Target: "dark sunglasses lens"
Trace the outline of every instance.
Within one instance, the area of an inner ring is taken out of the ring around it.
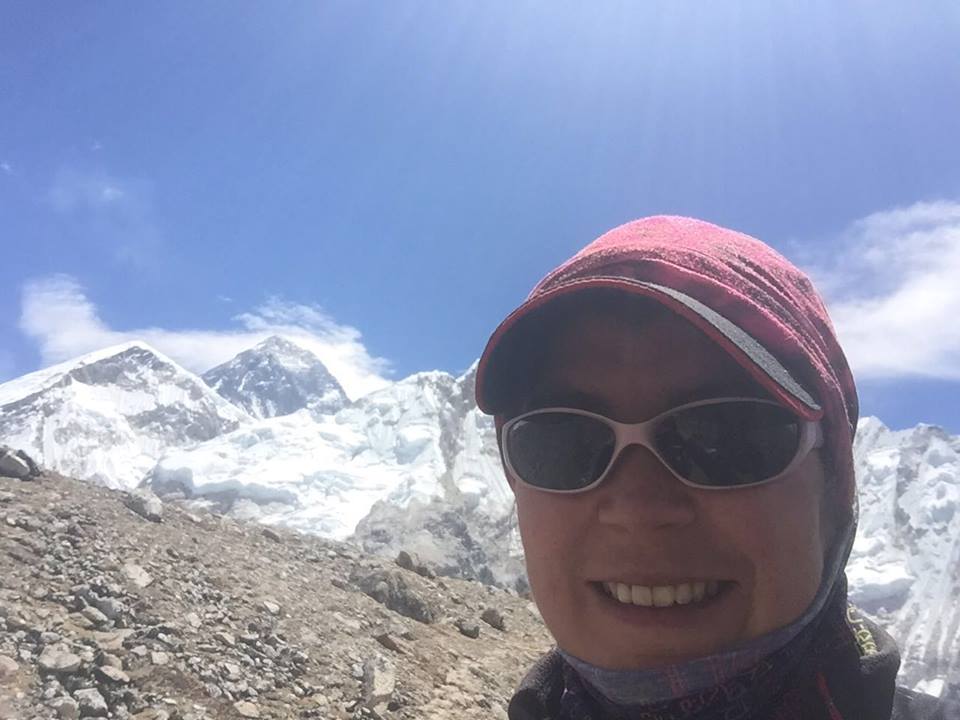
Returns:
[[[512,424],[503,437],[505,453],[516,474],[526,483],[545,489],[566,491],[582,489],[600,477],[609,463],[615,446],[615,436],[612,428],[597,419],[571,413],[557,412],[544,412],[531,415]]]
[[[756,402],[728,402],[682,409],[664,418],[655,430],[655,444],[665,462],[682,477],[703,487],[733,487],[760,482],[780,474],[795,457],[800,439],[800,423],[790,411],[776,405]]]

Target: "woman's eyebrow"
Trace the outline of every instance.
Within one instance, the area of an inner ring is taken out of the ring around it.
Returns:
[[[605,415],[612,413],[612,406],[600,396],[589,391],[572,388],[552,388],[544,387],[533,392],[521,408],[521,412],[544,407],[571,407],[588,410]],[[727,381],[708,381],[692,387],[678,388],[676,392],[670,394],[669,399],[662,412],[691,402],[722,397],[765,397],[767,394],[750,384],[731,383]]]
[[[670,395],[668,409],[701,400],[726,397],[761,397],[765,395],[757,388],[750,384],[733,383],[726,381],[711,381],[692,387],[683,388]]]
[[[601,397],[587,391],[568,388],[562,388],[552,389],[544,388],[533,393],[524,405],[523,411],[543,407],[574,407],[604,414],[609,412],[611,408]]]

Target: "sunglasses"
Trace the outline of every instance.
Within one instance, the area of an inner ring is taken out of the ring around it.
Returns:
[[[598,486],[608,475],[623,449],[638,444],[650,450],[672,474],[689,487],[714,490],[743,488],[772,482],[794,471],[812,449],[824,444],[820,423],[804,420],[775,402],[752,398],[717,398],[690,403],[672,409],[644,422],[631,424],[618,422],[599,414],[575,408],[553,407],[529,411],[505,422],[500,433],[501,452],[508,472],[518,480],[537,489],[557,493],[580,493]]]

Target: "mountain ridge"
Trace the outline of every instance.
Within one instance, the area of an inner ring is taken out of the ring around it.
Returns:
[[[240,353],[230,360],[203,373],[202,379],[219,394],[254,417],[260,419],[285,415],[307,408],[317,414],[328,414],[340,410],[350,402],[341,385],[316,355],[289,339],[275,335]]]

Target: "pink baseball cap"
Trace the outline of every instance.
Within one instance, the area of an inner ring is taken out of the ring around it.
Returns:
[[[488,341],[477,368],[476,403],[485,412],[498,415],[508,409],[519,369],[510,344],[539,313],[558,298],[567,298],[590,289],[607,288],[657,301],[707,334],[776,399],[805,419],[823,421],[828,450],[836,458],[849,458],[858,414],[858,402],[854,380],[823,302],[808,277],[775,250],[752,237],[699,220],[672,216],[654,216],[633,221],[608,231],[558,267],[537,284],[524,302],[500,323]],[[853,492],[852,459],[835,469],[849,476],[848,491]]]

